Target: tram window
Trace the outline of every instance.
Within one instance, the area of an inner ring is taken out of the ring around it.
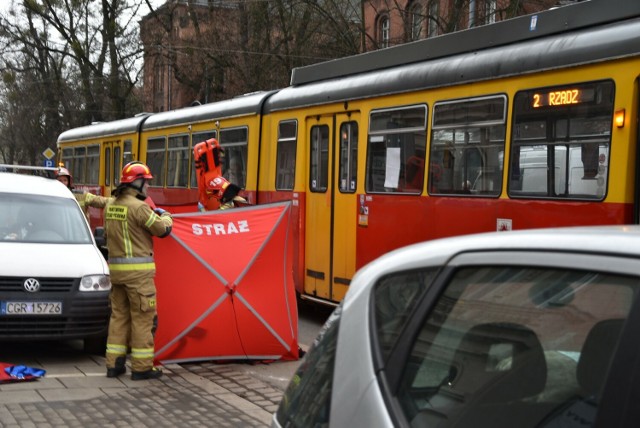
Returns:
[[[614,95],[614,84],[610,80],[592,83],[535,89],[518,92],[514,100],[514,119],[509,179],[509,197],[527,197],[602,200],[606,194]]]
[[[354,121],[343,123],[340,128],[340,150],[339,173],[339,190],[343,193],[354,193],[357,188],[357,169],[358,147],[358,123]]]
[[[73,148],[64,148],[66,149],[62,149],[60,161],[69,171],[72,171],[73,157]]]
[[[105,147],[104,157],[105,185],[106,186],[110,186],[111,184],[111,148],[109,147]]]
[[[98,184],[99,177],[100,149],[98,145],[87,146],[87,162],[86,177],[85,184],[94,185]]]
[[[121,172],[124,167],[129,161],[123,160],[124,163],[121,162],[121,149],[118,145],[113,148],[113,172],[112,172],[114,184],[116,186],[120,184],[120,180]],[[126,155],[126,150],[125,153]]]
[[[126,140],[124,141],[122,157],[123,159],[123,166],[130,162],[134,159],[132,151],[132,141],[130,140]],[[117,164],[118,168],[119,166],[119,162],[114,162]],[[115,171],[119,171],[122,169],[118,169]],[[118,153],[119,155],[119,151],[118,149]],[[119,157],[118,160],[119,161]]]
[[[502,188],[502,176],[504,156],[506,117],[506,96],[495,96],[435,103],[434,107],[429,166],[429,194],[436,195],[499,196]]]
[[[151,171],[154,178],[151,182],[151,185],[155,187],[163,187],[165,183],[164,175],[166,159],[165,146],[165,137],[161,137],[157,138],[149,138],[147,144],[147,149],[146,162]]]
[[[325,192],[328,187],[328,157],[329,135],[329,128],[327,125],[311,126],[310,144],[311,143],[310,152],[310,180],[309,187],[312,192]]]
[[[284,121],[279,123],[278,130],[278,139],[276,159],[276,190],[293,190],[295,182],[296,150],[297,144],[297,121]]]
[[[190,152],[189,147],[189,139],[188,135],[169,136],[168,143],[167,172],[166,187],[187,187],[187,183],[189,171]]]
[[[207,140],[213,138],[217,138],[217,130],[210,130],[212,131],[193,133],[192,136],[192,144],[190,152],[190,166],[191,170],[190,175],[190,188],[197,188],[197,181],[196,174],[195,163],[193,159],[193,147],[199,143]]]
[[[421,193],[423,185],[426,135],[427,105],[420,105],[374,111],[370,115],[370,123],[367,153],[366,178],[366,191],[370,193],[385,192],[417,194]]]
[[[233,183],[243,188],[245,187],[246,183],[247,159],[248,131],[247,127],[224,129],[220,131],[220,143],[224,150],[224,158],[222,170],[223,176]]]
[[[74,178],[74,182],[78,184],[85,184],[85,172],[86,158],[85,160],[86,152],[86,147],[75,147],[74,150],[74,160],[72,163],[72,168],[71,173]]]

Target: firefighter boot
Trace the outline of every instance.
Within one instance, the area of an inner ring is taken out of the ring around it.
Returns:
[[[138,372],[132,371],[131,375],[131,379],[135,381],[139,380],[156,379],[160,378],[163,374],[162,370],[155,367],[151,369],[146,371]]]
[[[126,358],[125,356],[119,356],[121,357],[117,357],[115,363],[115,367],[111,368],[107,368],[107,377],[110,378],[114,378],[126,372],[125,362]]]

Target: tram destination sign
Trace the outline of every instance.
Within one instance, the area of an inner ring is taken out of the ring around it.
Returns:
[[[564,106],[594,101],[595,95],[595,90],[592,88],[566,88],[556,89],[540,92],[533,93],[532,98],[532,107],[534,108],[560,106]]]

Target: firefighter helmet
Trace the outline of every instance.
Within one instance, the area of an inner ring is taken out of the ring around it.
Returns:
[[[132,161],[125,165],[122,171],[122,174],[120,179],[120,183],[131,183],[138,179],[142,178],[150,181],[153,177],[150,170],[148,166],[141,162],[137,161]]]
[[[57,171],[55,177],[56,175],[56,179],[60,179],[60,177],[67,177],[67,187],[71,189],[72,187],[72,176],[68,170],[67,168],[60,166]]]
[[[217,176],[211,180],[207,183],[207,192],[215,198],[221,200],[223,196],[225,191],[230,184],[228,180],[221,176]]]

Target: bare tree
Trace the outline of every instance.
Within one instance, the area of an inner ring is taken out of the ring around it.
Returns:
[[[361,43],[360,0],[341,1],[337,0],[275,0],[260,2],[251,1],[179,2],[171,0],[144,19],[142,32],[145,45],[145,73],[162,75],[161,70],[169,68],[172,76],[198,102],[207,102],[253,91],[280,88],[288,85],[292,68],[330,59],[359,53]],[[181,107],[180,103],[190,102],[187,97],[176,104],[175,100],[153,100],[154,109]],[[163,91],[144,89],[149,99],[175,89],[165,87]]]
[[[0,18],[0,69],[4,76],[5,108],[0,111],[0,143],[7,147],[9,137],[25,153],[24,160],[34,162],[43,147],[54,146],[58,134],[68,128],[100,121],[127,117],[139,111],[140,102],[136,98],[136,88],[139,84],[142,52],[135,15],[146,0],[23,0],[14,3],[12,8]],[[15,149],[5,149],[11,159],[17,157]],[[12,120],[10,112],[20,112],[19,121]],[[20,124],[30,122],[31,126],[19,130]],[[41,146],[31,150],[30,145]]]

